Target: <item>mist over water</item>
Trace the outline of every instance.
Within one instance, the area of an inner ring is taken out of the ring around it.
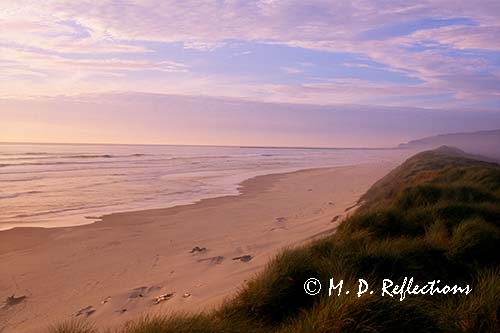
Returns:
[[[93,223],[101,215],[113,212],[154,208],[162,208],[195,202],[205,198],[238,194],[238,185],[241,181],[259,175],[292,171],[309,168],[339,166],[395,160],[400,161],[411,153],[403,150],[293,149],[221,147],[130,145],[54,145],[0,144],[0,230],[30,226],[53,227]]]

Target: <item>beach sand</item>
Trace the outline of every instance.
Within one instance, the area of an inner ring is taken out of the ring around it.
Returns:
[[[333,232],[340,221],[353,210],[360,196],[376,181],[395,167],[395,163],[383,162],[375,164],[305,170],[282,174],[261,176],[242,182],[241,194],[204,200],[194,204],[170,208],[111,214],[94,224],[68,228],[19,228],[0,232],[0,332],[42,332],[48,325],[75,318],[84,318],[102,327],[113,327],[146,314],[167,313],[175,311],[201,311],[213,308],[232,295],[249,279],[264,268],[267,262],[284,247],[297,245],[318,236]],[[155,297],[171,293],[164,302],[154,305]],[[27,297],[6,301],[10,295]]]

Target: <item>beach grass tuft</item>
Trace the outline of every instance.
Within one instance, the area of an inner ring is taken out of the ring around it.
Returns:
[[[49,333],[96,333],[100,331],[97,328],[88,322],[81,320],[71,320],[55,325],[51,326],[49,329]]]

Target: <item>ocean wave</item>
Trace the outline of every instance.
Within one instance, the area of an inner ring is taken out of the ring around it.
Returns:
[[[14,216],[8,217],[11,219],[18,219],[34,217],[61,213],[75,211],[81,211],[87,209],[101,208],[108,207],[112,206],[112,204],[107,204],[109,205],[100,205],[86,206],[70,208],[60,209],[51,210],[33,213],[31,214],[19,214]]]
[[[50,153],[44,152],[28,152],[23,154],[27,155],[50,155]]]
[[[76,159],[95,158],[121,158],[134,157],[138,157],[149,156],[146,154],[139,154],[119,155],[104,154],[100,155],[88,155],[85,154],[81,155],[73,155],[64,157],[62,158]]]
[[[21,155],[51,155],[51,153],[43,152],[0,152],[0,156],[4,156]]]
[[[107,159],[120,158],[124,158],[137,157],[137,155],[125,155],[115,156],[103,157],[108,155],[100,155],[98,156],[88,156],[84,157],[80,156],[64,157],[62,161],[40,161],[28,162],[12,163],[8,163],[0,164],[0,167],[26,166],[43,166],[66,165],[75,165],[96,164],[115,163],[134,162],[135,160],[129,160],[131,161],[124,160],[102,161],[95,161],[91,162],[83,161],[76,161],[79,159],[105,158]],[[168,161],[172,158],[164,158],[162,159],[136,160],[141,162],[153,162]],[[70,160],[74,158],[74,161]]]
[[[41,191],[26,191],[28,192],[11,193],[13,194],[0,195],[0,200],[5,199],[11,199],[19,197],[25,195],[39,194],[43,192]]]
[[[107,154],[87,154],[70,155],[60,154],[41,157],[36,158],[23,156],[23,157],[0,158],[0,167],[17,166],[30,166],[47,165],[70,164],[80,164],[91,163],[89,162],[85,162],[71,161],[74,160],[88,160],[97,159],[110,160],[128,158],[136,158],[150,156],[159,158],[149,159],[137,159],[137,161],[151,162],[162,161],[186,161],[193,160],[197,161],[235,158],[242,157],[237,155],[216,155],[194,156],[173,156],[169,154],[147,154],[139,153],[119,155]],[[263,154],[262,156],[275,156],[271,155]],[[105,163],[107,162],[101,161],[95,163]],[[122,160],[121,162],[127,162]]]
[[[25,155],[19,155],[23,157],[16,157],[0,158],[0,161],[9,161],[32,160],[36,160],[59,159],[82,159],[103,158],[107,159],[116,158],[122,158],[137,157],[150,156],[147,154],[142,154],[136,153],[138,154],[117,155],[105,154],[82,154],[76,155],[54,154],[47,156],[34,158],[32,157],[26,157],[26,153]]]
[[[72,163],[78,165],[83,165],[86,167],[80,167],[64,169],[63,170],[57,169],[50,169],[48,168],[40,170],[15,170],[15,169],[10,172],[0,172],[0,176],[24,175],[35,174],[40,174],[63,173],[85,171],[108,170],[122,170],[143,169],[147,169],[151,167],[146,164],[142,165],[121,165],[116,163],[104,162],[99,163],[95,162],[90,163]],[[87,165],[97,165],[97,167],[91,167]],[[99,166],[100,164],[104,164],[103,166]]]
[[[19,182],[23,182],[39,180],[43,179],[45,177],[26,177],[28,178],[23,178],[5,179],[0,179],[0,183],[6,183]]]
[[[21,162],[23,163],[18,163],[4,164],[0,165],[3,167],[22,166],[48,166],[55,165],[74,164],[88,164],[90,163],[80,162],[81,163],[77,162]]]
[[[116,158],[117,156],[112,155],[108,154],[96,155],[87,155],[84,154],[80,155],[74,155],[64,156],[60,156],[60,158],[67,159],[83,159],[90,158],[88,159],[95,158]]]

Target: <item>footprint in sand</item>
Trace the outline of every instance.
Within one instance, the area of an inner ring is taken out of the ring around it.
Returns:
[[[283,217],[279,217],[277,218],[276,219],[276,224],[277,226],[270,229],[270,231],[272,231],[278,229],[287,229],[287,218]]]
[[[141,297],[144,297],[146,292],[148,289],[147,285],[142,287],[139,287],[132,290],[128,297],[129,299],[133,299]]]
[[[128,299],[133,299],[147,297],[149,293],[160,290],[162,287],[158,285],[154,285],[149,287],[147,286],[143,286],[133,289],[129,295],[128,294]]]
[[[147,291],[146,293],[149,294],[150,292],[157,291],[163,288],[161,287],[163,286],[157,285],[152,285],[154,286],[150,286]]]
[[[221,264],[225,258],[222,256],[216,256],[214,257],[207,258],[201,259],[199,259],[198,262],[203,262],[207,261],[210,263],[208,264],[214,265]]]
[[[90,306],[88,306],[79,310],[75,315],[76,317],[84,315],[86,317],[90,316],[91,315],[96,311],[91,304]]]
[[[160,255],[159,254],[155,254],[155,256],[153,258],[151,268],[154,268],[158,266],[158,263],[160,259]]]
[[[12,295],[12,296],[7,297],[4,307],[8,307],[16,305],[22,302],[27,298],[25,295],[19,296]]]

